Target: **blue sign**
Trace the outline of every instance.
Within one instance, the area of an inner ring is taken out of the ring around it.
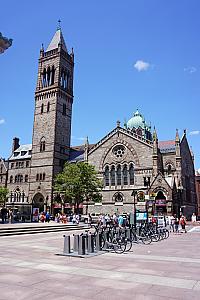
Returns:
[[[138,221],[147,220],[147,212],[137,212],[136,215],[136,220]]]

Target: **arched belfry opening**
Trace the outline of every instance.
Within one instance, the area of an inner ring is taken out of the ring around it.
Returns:
[[[39,208],[39,212],[43,212],[44,210],[44,199],[45,199],[43,195],[40,193],[38,193],[34,195],[32,203],[33,204],[33,208]]]

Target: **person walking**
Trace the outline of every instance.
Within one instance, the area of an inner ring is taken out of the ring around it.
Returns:
[[[184,216],[182,215],[180,220],[180,224],[182,228],[182,229],[186,234],[187,232],[185,227],[186,225],[186,220]]]
[[[179,232],[179,218],[177,217],[175,217],[174,225],[175,227],[175,233],[178,234]]]
[[[7,215],[7,210],[5,206],[3,206],[1,210],[2,222],[2,224],[6,223]]]
[[[196,223],[197,219],[195,213],[193,213],[191,219],[193,224]]]

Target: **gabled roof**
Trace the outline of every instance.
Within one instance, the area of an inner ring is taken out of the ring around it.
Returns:
[[[146,145],[150,147],[152,147],[152,141],[146,139],[140,136],[128,129],[124,129],[124,128],[117,126],[119,127],[116,127],[105,136],[97,143],[90,149],[90,153],[89,154],[91,153],[99,147],[104,143],[118,132],[122,132],[121,133],[126,135]]]
[[[6,171],[7,171],[8,167],[8,161],[6,160],[1,157],[0,158],[0,163],[2,163]]]
[[[166,141],[161,141],[158,143],[158,147],[159,147],[161,153],[164,153],[175,152],[176,148],[175,150],[175,141],[173,140],[170,140]]]
[[[56,49],[57,49],[59,44],[63,45],[62,46],[62,49],[66,52],[67,52],[67,48],[62,34],[61,29],[58,29],[54,35],[46,51],[46,52],[49,51]]]
[[[26,159],[31,158],[31,156],[32,144],[26,144],[24,145],[20,145],[20,147],[15,150],[9,159],[9,160],[13,160]]]

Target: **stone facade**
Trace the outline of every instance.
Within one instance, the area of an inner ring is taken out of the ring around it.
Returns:
[[[177,130],[174,140],[168,141],[158,141],[156,130],[152,131],[142,115],[138,110],[122,129],[119,120],[115,128],[96,144],[90,145],[88,141],[83,146],[70,147],[71,133],[71,124],[73,97],[73,80],[74,58],[73,50],[69,55],[61,30],[58,29],[47,49],[41,48],[40,52],[37,83],[35,94],[35,104],[32,145],[20,145],[19,138],[14,138],[12,148],[12,154],[8,160],[0,160],[0,185],[9,187],[10,193],[7,206],[13,205],[18,207],[28,205],[32,208],[37,207],[42,211],[48,209],[54,211],[53,178],[62,170],[65,160],[74,163],[80,161],[86,161],[95,166],[99,176],[104,184],[102,193],[103,199],[101,204],[89,203],[89,211],[98,213],[131,212],[134,206],[141,211],[148,210],[149,214],[161,213],[168,214],[175,213],[179,215],[181,212],[189,216],[196,211],[196,200],[193,157],[187,143],[186,132],[180,140]],[[83,203],[83,210],[87,207]]]

